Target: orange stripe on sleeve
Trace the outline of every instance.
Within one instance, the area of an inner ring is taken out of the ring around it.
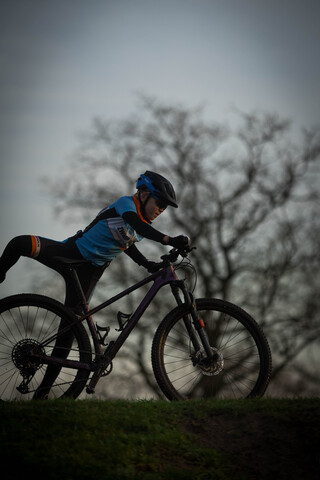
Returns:
[[[33,257],[36,251],[37,244],[36,242],[36,238],[32,235],[31,234],[32,248],[31,253],[31,257]]]
[[[40,241],[39,237],[33,236],[35,235],[31,235],[31,240],[32,244],[31,255],[32,258],[36,258],[39,254],[40,250]]]

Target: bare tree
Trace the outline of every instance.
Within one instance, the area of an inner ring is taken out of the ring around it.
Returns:
[[[141,96],[138,115],[122,121],[113,122],[98,118],[94,119],[91,130],[82,136],[82,141],[69,170],[49,187],[56,199],[56,211],[61,216],[69,220],[71,213],[84,226],[100,209],[120,195],[131,194],[138,175],[147,169],[157,171],[169,178],[175,186],[180,205],[179,209],[168,209],[155,227],[172,235],[182,233],[188,234],[197,248],[193,257],[198,273],[197,296],[224,298],[238,304],[249,311],[263,327],[270,342],[274,360],[274,385],[280,388],[276,378],[282,378],[294,369],[295,375],[291,377],[291,389],[300,388],[304,378],[304,393],[319,392],[319,384],[308,355],[319,346],[320,328],[318,317],[319,306],[319,246],[318,183],[320,148],[320,133],[318,129],[302,132],[297,141],[293,143],[290,122],[274,114],[257,113],[239,114],[240,126],[232,130],[221,124],[204,122],[202,108],[188,109],[181,105],[167,105],[153,98]],[[157,299],[146,321],[142,323],[122,354],[116,382],[123,381],[127,395],[136,393],[138,384],[144,395],[159,393],[151,373],[149,356],[151,340],[155,327],[154,318],[161,319],[171,306],[170,296]],[[127,258],[118,258],[104,275],[108,291],[123,288],[144,275],[142,270],[131,265]],[[164,248],[146,243],[140,247],[147,256],[158,259]],[[133,310],[134,296],[123,309]],[[105,295],[106,289],[102,283],[97,296]],[[110,379],[108,395],[112,395],[113,383]]]

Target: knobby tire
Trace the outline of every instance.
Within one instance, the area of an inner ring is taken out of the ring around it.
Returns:
[[[191,316],[186,305],[178,306],[165,317],[159,326],[155,334],[152,347],[152,365],[157,382],[164,395],[170,400],[181,400],[195,398],[239,398],[258,397],[263,395],[268,385],[271,374],[271,352],[266,338],[260,326],[250,315],[240,308],[228,302],[217,299],[204,299],[195,300],[198,314],[205,324],[205,329],[212,351],[216,356],[216,362],[206,363],[206,356],[203,348],[196,352],[185,325],[185,318],[192,325]]]
[[[29,362],[27,356],[29,348],[36,348],[42,353],[60,357],[91,364],[91,345],[83,324],[74,325],[63,338],[64,343],[57,351],[56,343],[42,347],[47,339],[58,332],[60,325],[66,327],[75,321],[76,317],[71,311],[55,300],[41,295],[31,294],[21,294],[5,298],[0,301],[0,400],[30,400],[34,398],[62,398],[66,397],[77,398],[85,387],[90,371],[82,369],[72,369],[64,367],[57,367],[50,377],[57,375],[53,382],[52,388],[47,389],[48,379],[43,383],[48,366],[39,362]],[[26,392],[22,393],[17,390],[26,375],[28,379]]]

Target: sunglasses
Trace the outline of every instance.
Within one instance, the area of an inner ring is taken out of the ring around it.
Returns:
[[[168,205],[164,200],[156,198],[154,198],[156,204],[159,209],[164,210],[166,209]]]

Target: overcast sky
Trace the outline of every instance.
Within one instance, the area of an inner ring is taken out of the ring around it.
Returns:
[[[52,200],[42,191],[39,178],[44,175],[56,176],[64,167],[78,143],[77,132],[87,129],[94,115],[110,118],[124,117],[134,112],[136,104],[135,92],[139,91],[192,107],[207,102],[206,116],[214,120],[229,121],[234,107],[247,111],[256,108],[274,111],[293,120],[298,127],[320,123],[320,31],[319,24],[320,2],[316,0],[50,0],[0,0],[0,150],[1,154],[0,213],[0,252],[14,235],[32,233],[60,240],[74,233],[52,216]]]

